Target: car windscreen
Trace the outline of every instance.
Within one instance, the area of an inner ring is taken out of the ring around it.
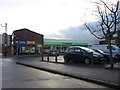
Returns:
[[[93,52],[93,54],[98,54],[98,53],[91,49],[83,47],[80,47],[90,53]]]
[[[103,50],[97,49],[97,51],[104,54],[106,52],[101,51]]]

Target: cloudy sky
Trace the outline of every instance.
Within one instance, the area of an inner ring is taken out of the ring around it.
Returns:
[[[90,22],[95,21],[95,19],[92,15],[92,11],[97,7],[90,1],[97,1],[95,0],[0,0],[0,24],[4,25],[6,22],[8,25],[7,33],[10,34],[15,30],[21,29],[23,28],[27,28],[38,33],[43,34],[45,38],[51,38],[68,39],[96,39],[82,26],[81,26],[83,23],[83,19],[86,15],[86,20]],[[0,25],[0,33],[1,35],[4,31],[4,27],[1,27]]]

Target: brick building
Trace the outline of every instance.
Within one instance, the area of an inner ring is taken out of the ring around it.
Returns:
[[[34,54],[41,54],[43,51],[43,44],[44,46],[43,41],[43,35],[32,31],[28,29],[24,28],[26,29],[22,29],[13,31],[12,35],[11,39],[12,37],[11,45],[13,45],[12,52],[14,55],[19,55]]]

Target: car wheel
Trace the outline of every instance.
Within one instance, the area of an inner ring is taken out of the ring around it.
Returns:
[[[91,62],[92,61],[88,58],[85,59],[85,64],[89,65]]]

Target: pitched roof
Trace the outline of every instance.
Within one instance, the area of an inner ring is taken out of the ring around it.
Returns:
[[[33,33],[44,36],[43,34],[40,34],[30,30],[26,28],[22,28],[24,29],[14,30],[13,33],[20,31],[22,31],[26,30]]]

